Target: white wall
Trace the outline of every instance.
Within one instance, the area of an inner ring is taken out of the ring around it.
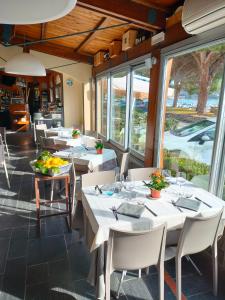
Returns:
[[[58,68],[53,68],[63,65],[74,63],[74,61],[35,51],[31,51],[31,54],[38,58],[44,65],[48,69],[52,69],[58,72],[63,73],[64,105],[64,112],[65,126],[69,127],[75,125],[83,127],[83,111],[84,103],[91,103],[91,93],[84,92],[84,85],[86,91],[91,89],[90,81],[92,76],[92,66],[86,64],[80,63],[75,64]],[[0,56],[6,60],[10,59],[12,57],[17,54],[22,52],[22,48],[17,46],[11,47],[5,47],[0,44]],[[86,115],[84,120],[87,120],[87,125],[84,126],[86,130],[91,130],[91,123],[89,120],[92,111],[85,111]],[[72,79],[74,84],[71,87],[66,84],[66,79]],[[0,68],[4,67],[4,61],[0,59]],[[89,109],[92,107],[88,105]]]

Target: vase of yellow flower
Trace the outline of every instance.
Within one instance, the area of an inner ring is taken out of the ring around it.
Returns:
[[[159,170],[158,170],[150,175],[151,180],[150,183],[146,183],[146,186],[150,189],[151,193],[151,197],[154,198],[160,198],[161,196],[161,190],[167,187],[168,186],[168,182],[166,181],[164,176],[163,176]]]

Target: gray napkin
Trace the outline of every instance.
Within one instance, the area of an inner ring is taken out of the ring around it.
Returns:
[[[197,211],[198,211],[200,204],[201,204],[200,201],[193,199],[186,198],[182,197],[180,197],[176,202],[176,204],[177,206],[185,208],[190,210]]]
[[[145,208],[143,205],[137,205],[123,202],[119,207],[118,206],[117,213],[120,214],[137,218],[141,218],[140,217],[143,212]]]

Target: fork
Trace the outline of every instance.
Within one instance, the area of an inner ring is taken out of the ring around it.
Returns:
[[[114,205],[111,209],[117,221],[118,221],[118,219],[117,210],[115,206]]]
[[[183,210],[178,206],[177,206],[175,201],[173,200],[172,199],[171,204],[175,207],[181,212],[183,212]]]

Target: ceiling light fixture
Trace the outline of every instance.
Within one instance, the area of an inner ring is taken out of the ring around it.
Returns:
[[[77,0],[18,0],[0,0],[0,8],[1,6],[0,15],[0,24],[32,24],[43,23],[57,19],[62,17],[66,15],[75,7]]]
[[[5,65],[5,72],[8,73],[17,75],[38,76],[46,76],[46,71],[44,65],[35,57],[29,53],[21,53],[17,55],[8,60]]]

